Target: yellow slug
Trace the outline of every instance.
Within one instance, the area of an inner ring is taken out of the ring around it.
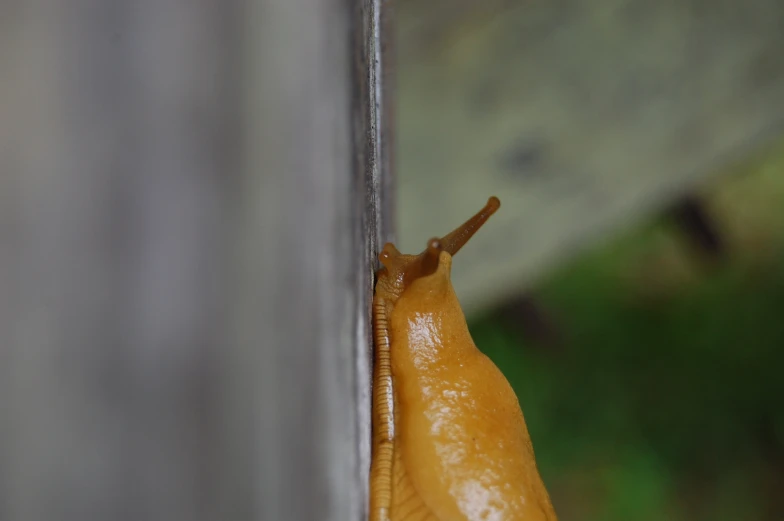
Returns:
[[[446,237],[430,240],[425,251],[418,255],[401,254],[392,244],[386,244],[379,256],[383,267],[378,271],[373,306],[375,349],[373,396],[373,435],[370,480],[370,521],[556,521],[556,515],[536,466],[533,448],[517,397],[500,370],[474,344],[450,279],[452,257],[500,206],[500,201],[493,196],[482,210]]]

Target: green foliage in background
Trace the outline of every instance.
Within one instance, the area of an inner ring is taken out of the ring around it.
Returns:
[[[784,232],[784,146],[705,195],[730,246],[724,262],[707,263],[692,251],[670,224],[659,221],[586,255],[551,276],[535,289],[541,305],[552,314],[565,338],[560,348],[539,346],[523,340],[518,332],[495,316],[479,317],[470,322],[476,343],[503,369],[519,396],[534,443],[541,471],[563,521],[784,520],[784,351]]]

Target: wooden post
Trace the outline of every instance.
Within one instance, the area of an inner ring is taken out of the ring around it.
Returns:
[[[28,521],[75,520],[364,520],[369,446],[370,337],[369,314],[376,242],[389,238],[389,221],[380,218],[389,204],[389,165],[381,67],[379,1],[303,0],[200,1],[10,0],[0,10],[0,216],[0,519]]]

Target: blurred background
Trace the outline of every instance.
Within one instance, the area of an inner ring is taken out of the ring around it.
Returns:
[[[479,208],[489,195],[499,195],[503,208],[456,258],[453,278],[476,342],[504,371],[521,399],[542,472],[562,521],[784,519],[784,353],[784,52],[784,4],[770,0],[738,2],[603,0],[597,2],[555,1],[399,0],[397,4],[398,148],[398,228],[401,250],[417,252],[431,235],[447,232]]]

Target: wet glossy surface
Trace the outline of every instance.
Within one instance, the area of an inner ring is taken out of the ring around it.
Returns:
[[[475,347],[450,280],[452,258],[500,206],[500,201],[492,196],[480,211],[446,236],[429,240],[426,250],[419,255],[403,255],[391,244],[386,245],[378,257],[384,267],[378,272],[373,305],[374,344],[373,447],[370,477],[370,521],[556,521],[556,516],[536,467],[532,446],[517,398],[500,370]]]
[[[414,282],[400,297],[391,313],[390,330],[392,341],[391,363],[398,410],[396,417],[397,444],[409,481],[438,520],[534,521],[555,520],[555,515],[537,470],[529,436],[516,396],[501,372],[473,343],[460,307],[449,280],[451,257],[442,252],[437,273]]]

